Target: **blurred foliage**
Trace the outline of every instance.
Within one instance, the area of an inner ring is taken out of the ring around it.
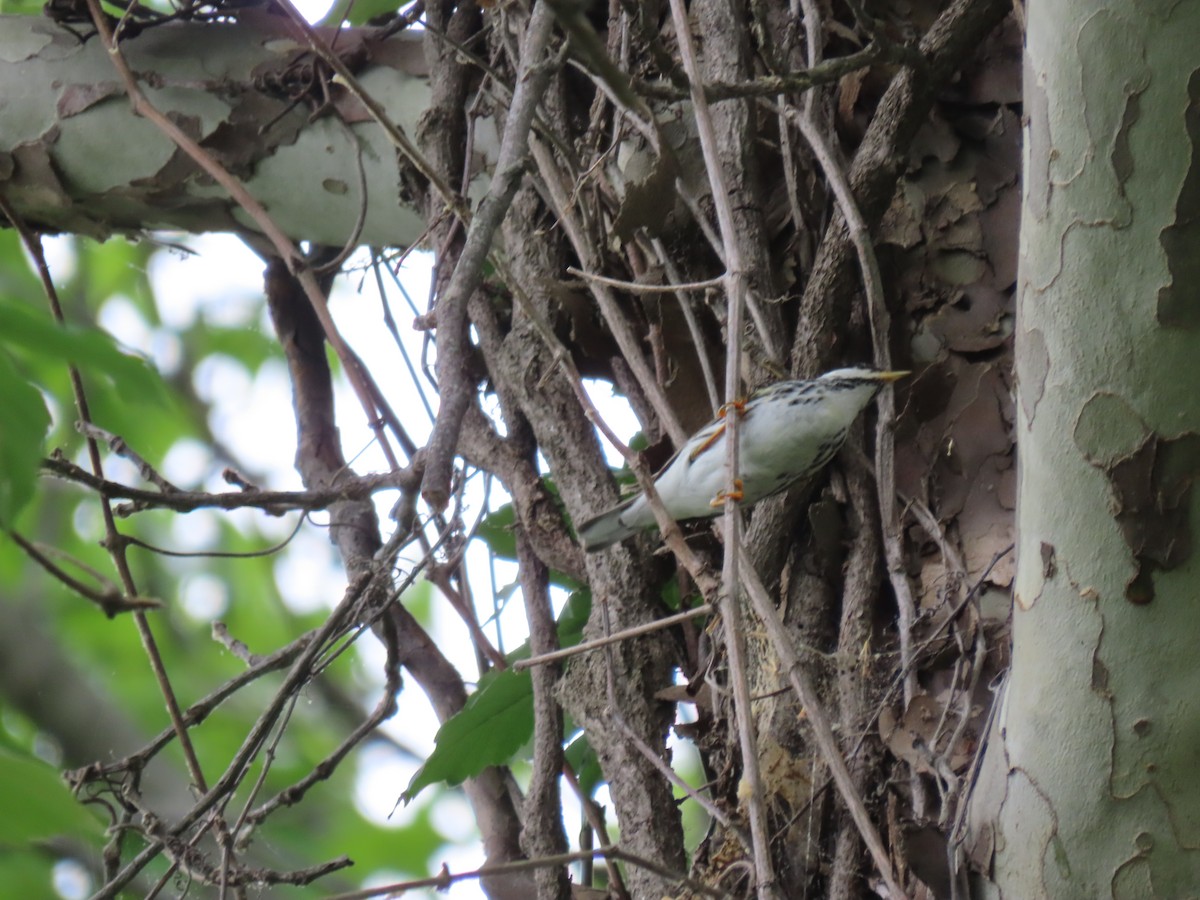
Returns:
[[[41,15],[45,4],[42,0],[0,0],[0,14],[9,15]]]
[[[88,583],[119,580],[100,541],[104,535],[98,499],[80,486],[36,475],[40,459],[55,450],[83,465],[85,458],[66,371],[69,362],[82,370],[95,424],[121,437],[154,467],[181,441],[202,449],[199,467],[180,482],[219,490],[223,466],[237,464],[210,427],[211,409],[192,383],[196,367],[217,354],[243,368],[249,377],[282,358],[273,337],[254,322],[224,325],[203,314],[163,316],[163,304],[177,299],[155,296],[148,274],[155,249],[145,243],[59,239],[52,256],[55,279],[70,325],[61,328],[48,316],[46,299],[12,231],[0,232],[0,445],[0,523],[55,551],[55,562]],[[73,687],[46,688],[33,703],[16,700],[15,684],[0,683],[0,799],[5,823],[0,829],[0,881],[6,896],[53,897],[53,868],[63,860],[76,859],[98,882],[106,821],[72,798],[57,769],[114,759],[137,748],[118,743],[132,731],[141,745],[170,726],[134,622],[125,614],[111,620],[34,564],[0,531],[0,602],[24,621],[44,624],[43,658],[127,717],[125,733],[100,713],[82,729],[91,741],[55,732],[53,708]],[[267,655],[323,622],[327,609],[298,613],[281,598],[276,566],[287,565],[289,551],[257,556],[286,537],[299,514],[275,519],[256,513],[146,511],[117,521],[122,532],[154,546],[223,556],[170,556],[131,546],[129,556],[140,593],[164,604],[148,618],[175,692],[185,709],[246,668],[210,635],[216,618],[253,653]],[[435,829],[428,802],[403,815],[404,823],[382,825],[368,819],[355,803],[357,781],[369,777],[354,754],[298,804],[272,815],[254,835],[248,859],[282,869],[300,868],[348,855],[356,865],[310,887],[289,889],[288,896],[324,896],[335,890],[357,888],[374,873],[419,877],[436,870],[446,838]],[[311,772],[378,703],[383,674],[366,668],[366,658],[355,650],[336,659],[296,702],[255,796],[256,768],[236,801],[255,807]],[[285,677],[279,672],[264,676],[223,703],[192,732],[201,766],[211,780],[222,772]],[[169,339],[179,363],[163,375],[96,325],[114,305],[133,310],[150,337]],[[188,797],[188,777],[174,740],[156,762]],[[105,451],[106,477],[144,487],[134,465]],[[124,896],[137,896],[167,869],[161,862],[149,867]],[[414,589],[413,614],[430,617],[429,588]],[[404,749],[383,741],[377,744],[406,765],[412,764]],[[33,627],[9,640],[35,640]],[[169,328],[163,321],[190,320],[181,328]],[[140,849],[127,841],[123,860]]]
[[[51,421],[41,394],[21,376],[14,363],[0,346],[0,395],[6,398],[3,415],[3,426],[0,430],[0,525],[12,523],[16,516],[33,495],[33,484],[41,456],[44,438]]]

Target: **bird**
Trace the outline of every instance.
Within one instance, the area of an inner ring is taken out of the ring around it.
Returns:
[[[783,380],[759,388],[748,399],[723,406],[714,420],[694,434],[654,478],[654,486],[668,514],[675,520],[712,517],[722,513],[728,482],[725,437],[727,415],[738,414],[739,470],[734,498],[749,506],[819,472],[840,449],[855,419],[885,385],[910,374],[906,371],[884,371],[863,367],[838,368],[810,380]],[[583,523],[576,532],[586,552],[599,551],[658,524],[645,494],[638,494]]]

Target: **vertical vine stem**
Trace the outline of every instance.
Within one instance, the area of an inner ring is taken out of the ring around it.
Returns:
[[[451,475],[463,419],[469,405],[472,386],[468,375],[470,349],[467,304],[483,280],[483,267],[490,254],[494,239],[525,175],[525,157],[537,107],[549,83],[554,67],[544,58],[553,33],[554,15],[544,2],[534,3],[522,40],[514,90],[491,183],[469,225],[456,264],[445,290],[437,300],[437,369],[440,404],[438,415],[426,449],[427,462],[422,485],[422,496],[431,507],[440,511],[447,505],[450,494]]]
[[[818,749],[821,753],[846,806],[889,892],[889,897],[902,898],[907,896],[895,875],[886,847],[866,808],[865,802],[855,784],[833,730],[831,722],[778,614],[744,547],[744,582],[752,604],[760,618],[795,694],[806,714]]]
[[[880,525],[888,578],[896,599],[904,700],[906,709],[918,691],[912,632],[916,616],[916,602],[904,569],[904,558],[899,511],[897,507],[894,466],[894,428],[896,415],[893,388],[887,385],[878,397],[875,449],[875,474],[880,516]],[[876,367],[891,369],[890,318],[883,294],[881,276],[869,229],[855,201],[848,177],[834,155],[810,110],[802,112],[787,110],[824,170],[843,216],[861,268]],[[910,778],[914,814],[923,816],[926,805],[926,789],[919,776],[914,772]]]
[[[903,550],[894,478],[894,432],[895,416],[894,389],[887,385],[879,395],[875,451],[875,469],[882,531],[888,575],[897,600],[901,663],[905,672],[904,697],[906,706],[916,693],[916,673],[913,658],[912,629],[916,614],[916,604],[904,570]],[[861,267],[876,365],[883,370],[892,368],[889,340],[890,318],[884,300],[880,272],[866,223],[854,199],[849,181],[820,130],[809,115],[787,110],[788,116],[799,128],[825,172],[844,218]]]
[[[746,669],[738,590],[742,521],[738,505],[739,440],[738,414],[734,410],[726,418],[727,482],[724,494],[724,524],[725,550],[720,601],[742,761],[742,782],[747,802],[758,900],[770,900],[776,896],[775,876],[773,867],[749,685]],[[726,265],[728,351],[725,384],[725,402],[732,411],[740,396],[741,334],[747,290],[745,268],[728,190],[683,0],[671,0],[670,6],[681,58],[688,77],[699,138],[714,202]]]

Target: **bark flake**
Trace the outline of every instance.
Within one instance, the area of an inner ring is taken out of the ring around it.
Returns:
[[[1110,481],[1114,514],[1126,543],[1134,554],[1135,570],[1126,585],[1126,599],[1135,604],[1148,604],[1154,599],[1153,572],[1173,570],[1189,559],[1192,553],[1190,519],[1189,514],[1193,480],[1200,471],[1200,434],[1186,433],[1174,438],[1164,438],[1151,434],[1134,451],[1109,465],[1097,465]]]
[[[1029,329],[1023,334],[1024,342],[1023,352],[1017,355],[1018,378],[1021,388],[1018,392],[1025,416],[1027,427],[1032,427],[1037,408],[1044,394],[1046,378],[1049,372],[1050,360],[1044,335],[1039,329]]]
[[[1051,189],[1050,168],[1052,157],[1052,143],[1048,100],[1044,86],[1027,57],[1024,73],[1024,86],[1026,117],[1026,136],[1029,144],[1028,163],[1025,174],[1026,212],[1035,220],[1043,220],[1048,212]]]
[[[1056,551],[1054,545],[1043,541],[1040,546],[1042,562],[1042,574],[1044,580],[1051,580],[1057,573]]]
[[[1150,430],[1136,411],[1122,398],[1110,392],[1096,392],[1085,402],[1076,420],[1073,431],[1073,440],[1088,462],[1097,467],[1108,467],[1135,452],[1144,442]]]
[[[1185,129],[1190,149],[1187,173],[1176,199],[1174,221],[1160,233],[1160,244],[1166,256],[1171,280],[1158,291],[1157,317],[1162,326],[1192,330],[1200,326],[1200,258],[1194,250],[1200,237],[1200,68],[1192,71],[1188,83],[1188,102],[1184,116]]]

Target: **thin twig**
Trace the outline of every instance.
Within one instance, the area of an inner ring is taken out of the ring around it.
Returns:
[[[720,806],[687,783],[673,768],[648,746],[628,724],[620,714],[615,704],[612,709],[612,718],[638,752],[668,781],[707,812],[711,817],[722,825],[738,838],[746,849],[751,849],[742,830]]]
[[[681,294],[677,294],[677,299],[695,349],[709,397],[711,413],[715,416],[721,404],[720,396],[707,347],[707,343],[694,309],[688,299]],[[680,274],[677,267],[666,251],[661,239],[654,238],[651,245],[672,282],[677,282]]]
[[[887,310],[878,263],[866,223],[859,210],[846,176],[823,135],[809,116],[790,111],[789,117],[801,131],[826,174],[848,228],[861,267],[874,348],[874,362],[879,369],[891,369],[890,338],[890,316]],[[876,431],[875,471],[888,572],[898,602],[901,657],[906,666],[912,655],[912,630],[916,615],[916,605],[904,569],[902,537],[896,500],[894,469],[894,430],[896,417],[893,387],[885,386],[877,401],[878,413]],[[909,703],[917,690],[914,672],[905,686],[905,701]]]
[[[693,618],[709,615],[715,610],[711,604],[705,603],[687,611],[615,632],[604,637],[580,643],[568,648],[527,658],[513,663],[512,668],[517,671],[555,662],[600,648],[604,646],[668,628]]]
[[[569,851],[563,819],[563,800],[560,788],[560,775],[566,763],[563,747],[564,715],[555,691],[561,670],[551,666],[532,673],[534,716],[533,761],[523,812],[522,850],[532,858]],[[530,634],[530,651],[544,653],[559,645],[549,591],[549,570],[533,551],[523,532],[519,530],[516,535],[519,575]],[[539,896],[560,897],[570,892],[567,871],[564,865],[551,871],[539,870],[534,876]]]
[[[162,608],[162,601],[147,597],[130,597],[123,595],[116,585],[105,579],[100,579],[105,586],[101,589],[94,588],[76,579],[52,561],[47,554],[36,544],[28,540],[14,530],[9,530],[8,534],[12,539],[27,555],[50,575],[74,592],[97,605],[110,618],[122,612]],[[97,577],[99,573],[91,573]]]
[[[584,833],[590,838],[593,834],[604,849],[612,849],[614,845],[603,817],[603,811],[593,799],[584,792],[576,774],[569,764],[564,762],[563,777],[571,788],[583,811],[587,824],[583,830],[580,839],[581,850],[591,850],[592,844],[584,845]],[[620,869],[612,857],[604,857],[609,879],[609,887],[615,900],[628,900],[629,895]],[[590,885],[591,879],[585,878],[582,883]],[[590,859],[584,861],[584,865],[590,865]]]
[[[112,433],[90,422],[82,421],[76,423],[76,430],[85,436],[104,443],[112,453],[128,460],[136,466],[142,478],[159,488],[163,493],[177,493],[180,489],[165,478],[148,462],[131,448],[121,436]]]
[[[371,734],[385,721],[395,714],[397,707],[397,698],[401,685],[400,665],[398,660],[395,624],[384,616],[380,632],[388,654],[384,664],[385,682],[374,710],[340,742],[337,748],[311,770],[305,777],[281,791],[274,797],[252,810],[247,806],[233,831],[241,836],[244,824],[257,826],[279,807],[296,805],[313,785],[328,778],[349,752]]]
[[[398,489],[414,495],[419,484],[419,472],[411,467],[392,472],[349,477],[338,482],[337,487],[308,491],[274,491],[251,489],[234,492],[176,491],[168,493],[133,487],[96,476],[59,455],[42,459],[41,467],[47,474],[85,486],[107,497],[133,501],[116,507],[115,514],[125,516],[147,509],[163,508],[182,513],[208,508],[227,510],[256,507],[273,516],[292,510],[314,511],[324,509],[337,502],[350,499],[361,500],[381,491]]]
[[[710,104],[727,100],[767,97],[784,93],[790,94],[807,91],[816,86],[836,83],[847,75],[868,67],[888,56],[887,50],[878,45],[872,44],[861,50],[849,55],[830,59],[813,68],[777,75],[765,75],[739,82],[709,82],[701,86],[704,96]],[[633,84],[636,91],[648,99],[657,100],[677,101],[688,98],[691,92],[672,84],[635,80]]]
[[[658,863],[635,855],[618,847],[610,847],[560,854],[555,856],[482,867],[476,870],[452,873],[445,865],[438,876],[396,883],[368,889],[332,895],[327,900],[362,900],[389,895],[398,896],[408,891],[429,886],[443,892],[454,884],[463,881],[523,872],[542,867],[567,865],[587,859],[601,858],[617,860],[646,869],[704,896],[722,899],[732,897],[729,893],[712,887],[673,871]]]
[[[887,384],[878,396],[875,441],[875,473],[887,574],[896,599],[901,665],[907,674],[903,682],[905,707],[911,703],[918,690],[914,661],[913,630],[916,620],[916,603],[905,568],[903,537],[896,498],[894,432],[896,417],[894,388]],[[790,116],[804,136],[822,167],[836,198],[861,267],[876,366],[883,370],[891,370],[890,319],[883,293],[881,276],[869,229],[857,205],[847,176],[811,115],[788,110]],[[924,814],[925,789],[914,772],[912,779],[914,813],[919,816]]]
[[[86,0],[94,24],[127,93],[134,113],[149,120],[210,176],[225,189],[270,241],[275,251],[302,287],[321,323],[328,340],[340,359],[367,419],[391,468],[398,469],[399,464],[384,431],[374,401],[374,393],[368,383],[369,377],[341,335],[329,311],[327,299],[313,272],[305,263],[295,244],[281,229],[265,209],[228,170],[218,163],[212,155],[148,100],[123,54],[98,0]]]
[[[227,800],[245,776],[249,765],[268,737],[284,707],[310,678],[313,665],[326,646],[344,627],[346,619],[377,573],[367,569],[348,585],[342,599],[323,624],[299,651],[282,683],[259,717],[222,775],[171,828],[171,835],[178,836],[202,820],[214,806]],[[93,895],[93,900],[104,900],[115,896],[166,846],[162,838],[152,842]]]
[[[451,190],[400,127],[388,115],[382,104],[364,89],[354,74],[343,61],[329,46],[290,0],[279,0],[278,6],[301,33],[315,54],[325,62],[336,74],[339,81],[356,99],[360,101],[400,153],[431,185],[447,205],[463,218],[468,215],[464,201]]]
[[[944,529],[928,505],[919,498],[903,498],[908,510],[922,527],[928,536],[937,543],[945,565],[955,583],[955,588],[965,581],[968,573],[960,552],[950,541]]]
[[[244,559],[264,557],[274,555],[287,547],[294,539],[306,520],[306,516],[299,516],[289,534],[276,544],[258,550],[248,551],[220,551],[216,550],[194,551],[180,551],[168,549],[129,535],[124,538],[126,546],[137,547],[162,556],[176,558],[211,558]]]
[[[677,449],[685,444],[689,436],[683,427],[642,354],[640,341],[633,333],[626,314],[610,291],[603,285],[589,281],[589,289],[621,352],[663,426]],[[543,145],[536,141],[531,144],[538,169],[549,196],[545,198],[557,217],[585,270],[596,271],[600,268],[601,258],[594,241],[584,232],[569,201],[570,193],[563,181],[554,157]]]
[[[513,295],[567,380],[585,415],[621,454],[634,473],[659,526],[664,542],[688,572],[705,598],[716,598],[717,585],[706,563],[697,556],[687,544],[676,522],[666,510],[654,487],[653,480],[638,457],[621,441],[604,420],[590,398],[570,354],[521,288],[513,281]],[[656,412],[667,414],[670,418],[664,421],[673,437],[679,435],[680,447],[687,436],[639,353],[638,364],[629,366],[637,373],[639,367],[650,378],[648,382],[639,381],[640,386],[649,388],[648,394],[655,403]],[[540,167],[554,175],[558,175],[549,156],[535,141],[534,152]],[[635,341],[623,316],[617,315],[614,308],[615,319],[609,322],[615,333],[620,329],[631,344]],[[566,211],[559,210],[569,234],[576,227]],[[554,199],[562,199],[560,184],[550,189]],[[585,244],[579,246],[581,254],[590,259],[590,252]],[[608,295],[602,286],[595,286],[595,296]]]
[[[566,271],[570,274],[592,281],[632,293],[645,294],[670,293],[676,293],[684,291],[699,291],[721,286],[724,282],[724,276],[718,277],[697,282],[665,284],[660,285],[632,282],[583,271],[577,268],[568,266]]]
[[[143,648],[168,712],[171,723],[180,744],[190,776],[197,787],[203,791],[206,780],[190,736],[183,723],[179,702],[145,611],[134,609],[133,618]],[[47,264],[41,243],[0,192],[0,210],[16,230],[34,262],[53,317],[60,325],[65,324],[65,317],[58,293]],[[139,595],[126,552],[126,545],[117,527],[111,503],[106,496],[100,494],[100,507],[105,526],[105,546],[117,572],[126,598],[135,598]],[[92,423],[90,407],[80,371],[73,365],[68,365],[68,373],[77,414],[82,423]],[[93,476],[104,479],[104,470],[98,442],[94,437],[86,437],[86,445]]]

